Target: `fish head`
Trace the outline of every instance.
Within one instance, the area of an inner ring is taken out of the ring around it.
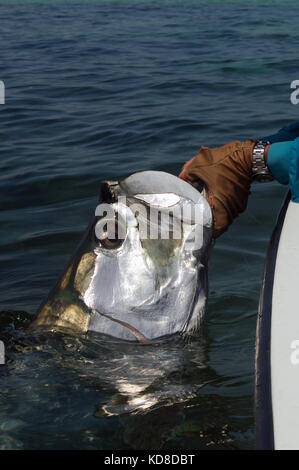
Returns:
[[[98,219],[94,226],[94,269],[87,288],[81,295],[86,306],[92,311],[89,329],[118,337],[123,339],[144,341],[180,332],[185,332],[197,326],[203,312],[207,294],[207,256],[211,239],[212,217],[210,207],[202,194],[187,183],[172,175],[161,172],[148,171],[134,174],[119,184],[107,183],[103,187],[103,203],[98,206],[96,213]]]

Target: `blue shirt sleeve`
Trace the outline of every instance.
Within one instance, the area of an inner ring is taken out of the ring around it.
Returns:
[[[297,202],[299,202],[299,138],[296,138],[293,142],[293,144],[291,148],[291,153],[289,167],[289,185],[291,192],[291,197],[292,201]]]
[[[258,140],[269,141],[270,143],[275,145],[271,146],[268,155],[268,164],[271,172],[271,165],[272,163],[273,176],[279,181],[284,184],[288,183],[290,188],[292,201],[299,203],[299,120],[283,127],[275,134],[259,138]],[[284,147],[284,151],[281,155],[282,146],[276,145],[276,143],[283,142],[290,144],[291,143],[285,141],[293,141],[289,147],[289,152],[286,152],[286,147]],[[282,161],[283,156],[287,160]],[[280,163],[278,157],[280,157]]]

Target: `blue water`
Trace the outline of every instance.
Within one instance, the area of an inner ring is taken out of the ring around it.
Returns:
[[[255,329],[259,292],[268,241],[285,191],[278,183],[253,185],[248,209],[216,243],[210,265],[210,294],[207,322],[198,338],[187,344],[176,340],[141,349],[99,337],[75,338],[60,336],[23,338],[22,330],[57,279],[82,236],[97,203],[101,179],[118,179],[138,170],[160,169],[177,174],[185,161],[193,156],[201,145],[221,145],[233,139],[245,139],[273,133],[285,124],[298,120],[299,108],[290,102],[290,83],[298,78],[299,6],[295,1],[269,1],[121,0],[51,1],[39,2],[15,1],[0,2],[0,31],[1,37],[0,78],[6,85],[6,103],[0,106],[0,202],[0,257],[1,261],[0,336],[7,344],[8,364],[0,372],[0,448],[23,449],[250,449],[254,448],[253,391]]]

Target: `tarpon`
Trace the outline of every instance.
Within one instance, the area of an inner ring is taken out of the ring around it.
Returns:
[[[54,330],[62,328],[84,333],[94,331],[125,340],[145,342],[171,334],[191,332],[198,327],[203,317],[207,296],[207,267],[212,238],[212,213],[204,194],[186,182],[168,173],[156,171],[147,171],[134,174],[120,182],[103,182],[101,192],[101,201],[81,243],[62,276],[38,311],[31,328],[42,327]]]

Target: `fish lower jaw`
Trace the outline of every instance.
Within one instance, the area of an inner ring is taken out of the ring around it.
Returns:
[[[114,312],[113,314],[104,313],[94,308],[90,321],[89,330],[107,335],[112,337],[131,342],[148,343],[172,336],[183,335],[188,333],[188,321],[182,321],[177,324],[171,324],[168,320],[160,321],[146,319],[144,323],[138,322],[134,324],[133,319],[127,318],[129,316],[121,315],[128,320],[126,321],[116,317]]]
[[[104,313],[100,312],[97,310],[93,310],[93,313],[103,317],[117,324],[122,326],[123,328],[128,330],[135,338],[135,342],[136,340],[142,343],[147,343],[151,340],[144,335],[140,332],[140,331],[130,324],[126,322],[116,318],[109,314]],[[109,334],[113,337],[114,335]]]

